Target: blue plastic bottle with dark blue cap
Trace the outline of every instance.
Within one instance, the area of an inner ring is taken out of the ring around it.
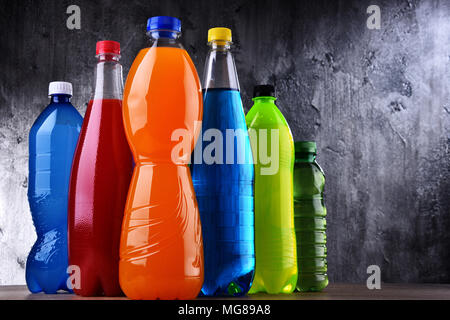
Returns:
[[[30,251],[26,265],[26,283],[31,293],[44,292],[51,295],[59,290],[71,291],[67,286],[68,272],[67,214],[69,182],[73,156],[82,124],[83,119],[70,102],[72,94],[72,84],[65,82],[51,82],[49,88],[49,94],[51,102],[34,123],[29,134],[29,177],[28,198],[31,212],[37,235],[37,240]]]

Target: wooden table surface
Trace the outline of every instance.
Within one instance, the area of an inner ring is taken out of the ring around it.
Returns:
[[[356,300],[360,299],[379,300],[414,300],[418,299],[423,300],[450,300],[450,284],[382,284],[381,290],[370,290],[363,284],[354,284],[332,283],[323,292],[317,293],[297,293],[289,295],[275,295],[259,294],[247,296],[239,299],[252,300]],[[36,294],[31,294],[28,290],[26,286],[0,286],[0,300],[106,300],[127,299],[123,297],[113,298],[107,298],[103,297],[89,298],[80,297],[73,294],[63,293],[48,295],[42,293]],[[209,300],[210,298],[198,298]]]

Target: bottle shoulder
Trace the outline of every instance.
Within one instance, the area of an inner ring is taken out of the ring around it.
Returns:
[[[275,104],[271,103],[260,103],[258,104],[254,104],[248,112],[246,118],[249,127],[258,128],[278,128],[285,127],[290,128],[284,116]]]
[[[195,78],[195,84],[198,90],[201,90],[200,80],[198,76],[197,71],[191,58],[184,48],[170,47],[148,47],[140,50],[133,63],[129,71],[125,85],[125,96],[129,93],[135,77],[142,79],[146,79],[150,83],[149,79],[156,77],[161,78],[167,82],[173,81],[180,82],[187,81],[183,75],[188,77],[188,79]]]
[[[315,167],[319,170],[324,177],[325,177],[325,174],[322,168],[318,163],[319,162],[315,161],[314,162]]]
[[[203,77],[202,83],[204,88],[210,89],[215,88],[229,88],[240,91],[240,86],[234,59],[232,53],[228,50],[210,50],[206,58]]]
[[[44,130],[48,130],[55,126],[60,124],[73,126],[82,128],[81,127],[83,120],[83,118],[73,105],[69,103],[51,103],[46,107],[38,117],[34,123],[31,130],[39,131]]]
[[[322,198],[325,185],[325,177],[321,170],[319,166],[313,162],[308,163],[306,162],[300,163],[296,162],[294,166],[294,173],[293,177],[294,183],[294,199],[300,200],[301,199],[309,199],[319,197],[321,200]]]
[[[152,46],[150,47],[142,48],[139,52],[137,56],[155,55],[159,56],[163,59],[167,59],[174,56],[181,55],[190,57],[189,56],[189,55],[185,49],[181,46],[179,47],[173,46],[175,47],[166,46],[168,47],[162,46]],[[169,57],[166,55],[169,54]]]
[[[324,171],[316,161],[310,162],[305,162],[295,161],[294,167],[294,171],[299,172],[309,172],[313,174],[317,174],[321,175],[325,177]]]

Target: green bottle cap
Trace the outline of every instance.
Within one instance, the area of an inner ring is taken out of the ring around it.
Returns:
[[[295,152],[311,153],[315,154],[317,153],[317,149],[316,142],[312,141],[296,141],[295,144]]]

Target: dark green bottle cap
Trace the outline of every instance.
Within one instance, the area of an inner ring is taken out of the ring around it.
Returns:
[[[311,153],[315,154],[317,153],[317,149],[316,142],[312,141],[298,141],[296,142],[295,143],[295,152]]]

